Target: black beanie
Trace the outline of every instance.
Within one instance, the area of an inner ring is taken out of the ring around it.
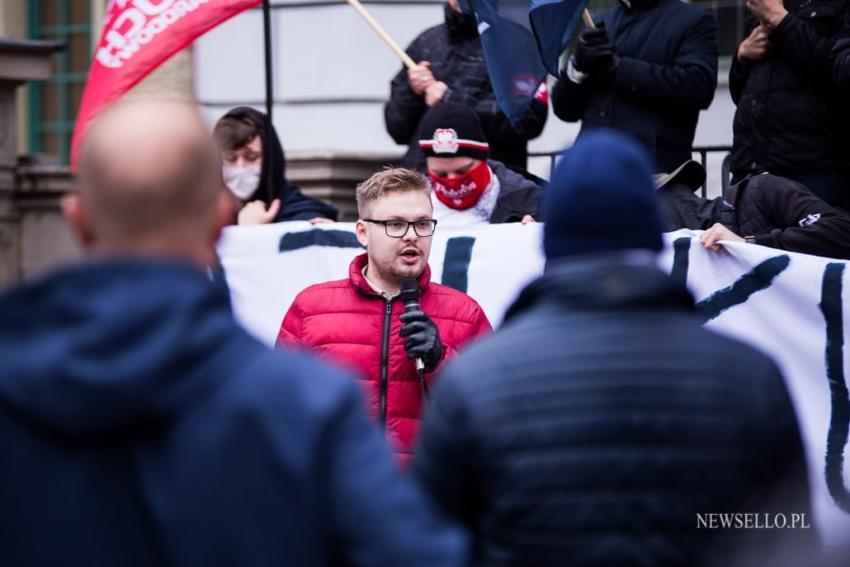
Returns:
[[[573,255],[599,253],[628,249],[661,250],[663,226],[660,206],[655,193],[652,173],[654,169],[649,157],[638,143],[613,130],[598,129],[579,137],[573,147],[566,151],[543,194],[544,250],[547,260]]]
[[[420,122],[419,137],[419,145],[426,157],[452,157],[465,156],[480,160],[487,160],[489,147],[480,122],[475,112],[465,105],[448,102],[444,102],[436,105],[427,111]]]

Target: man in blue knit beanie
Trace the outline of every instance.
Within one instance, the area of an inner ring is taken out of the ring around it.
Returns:
[[[581,137],[565,155],[544,194],[544,248],[548,259],[545,274],[522,291],[499,330],[471,346],[444,369],[427,408],[414,463],[414,474],[442,506],[475,534],[475,565],[803,565],[815,540],[814,530],[699,530],[698,515],[710,512],[810,513],[805,461],[795,415],[778,368],[768,358],[749,347],[704,328],[687,289],[656,266],[656,254],[662,247],[662,219],[654,192],[649,159],[632,140],[611,132],[594,132]]]
[[[654,169],[649,157],[642,148],[623,135],[609,130],[598,130],[584,135],[576,145],[564,154],[544,195],[543,209],[544,229],[544,249],[547,260],[580,254],[591,254],[614,250],[641,249],[657,252],[661,250],[663,226],[662,214],[655,192],[652,174]]]

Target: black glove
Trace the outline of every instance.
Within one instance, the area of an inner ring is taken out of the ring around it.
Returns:
[[[599,23],[597,28],[583,31],[580,36],[576,47],[574,64],[576,69],[593,77],[611,79],[618,63],[616,48],[610,40],[604,27],[604,23]]]
[[[420,310],[403,313],[399,318],[404,324],[399,334],[402,337],[407,337],[404,346],[407,351],[408,357],[412,359],[421,358],[427,370],[433,370],[439,363],[443,353],[443,346],[440,339],[438,328],[428,315]]]

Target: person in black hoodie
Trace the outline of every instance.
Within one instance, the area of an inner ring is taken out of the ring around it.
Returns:
[[[502,328],[469,348],[445,368],[426,408],[413,473],[446,510],[467,525],[476,538],[474,565],[666,565],[815,565],[809,546],[817,545],[815,530],[699,530],[697,513],[718,512],[810,513],[806,461],[794,409],[777,365],[755,349],[704,328],[689,291],[657,267],[656,253],[662,249],[662,216],[654,191],[649,157],[632,141],[609,131],[589,133],[567,151],[544,195],[543,248],[547,259],[544,274],[525,288],[507,312]]]
[[[85,139],[77,174],[79,193],[65,199],[64,208],[73,230],[92,255],[90,259],[0,295],[0,503],[0,545],[3,565],[126,566],[417,565],[464,565],[464,540],[398,472],[380,433],[368,421],[358,386],[351,377],[302,353],[271,351],[234,322],[226,287],[209,279],[204,267],[211,261],[226,210],[218,150],[195,109],[180,102],[119,103],[99,117]]]
[[[850,212],[834,207],[818,197],[805,186],[793,180],[765,173],[748,177],[728,187],[723,196],[707,200],[694,193],[706,179],[705,169],[697,162],[690,160],[671,173],[657,176],[658,193],[666,209],[669,230],[685,228],[704,231],[700,238],[701,244],[714,251],[720,251],[722,240],[746,242],[789,251],[850,260]]]
[[[490,145],[491,158],[523,172],[527,166],[527,141],[541,135],[548,113],[548,95],[543,84],[529,107],[515,124],[500,109],[492,88],[474,15],[461,10],[459,0],[449,0],[445,6],[445,23],[430,28],[421,33],[406,50],[408,55],[419,64],[415,70],[401,69],[392,80],[390,98],[385,106],[384,112],[387,131],[397,144],[408,145],[408,150],[401,163],[403,167],[426,171],[425,158],[418,145],[420,120],[428,109],[440,102],[451,102],[463,104],[473,109],[478,116]]]
[[[262,224],[273,222],[304,220],[317,222],[337,220],[338,210],[331,205],[303,195],[298,187],[287,180],[285,173],[285,158],[283,149],[274,126],[270,127],[267,134],[267,118],[265,114],[250,107],[236,107],[219,119],[214,129],[214,135],[222,150],[224,164],[223,173],[225,183],[239,202],[238,224]],[[271,177],[271,191],[268,183]]]

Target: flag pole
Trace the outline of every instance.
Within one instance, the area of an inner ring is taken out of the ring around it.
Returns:
[[[267,142],[264,149],[270,149],[273,145],[269,143],[272,135],[273,101],[273,85],[271,39],[270,10],[270,0],[263,0],[263,17],[264,51],[265,93],[265,109],[267,118],[265,126],[265,130],[264,137]],[[263,158],[266,163],[267,181],[266,191],[269,204],[275,198],[274,191],[274,180],[271,174],[274,170],[271,161],[275,159],[282,159],[282,156],[264,155]]]
[[[590,29],[595,29],[596,27],[590,13],[588,9],[585,8],[582,12],[582,19],[586,27]]]
[[[397,55],[408,69],[414,69],[417,65],[397,43],[365,9],[358,0],[346,0],[369,25],[376,33]]]

